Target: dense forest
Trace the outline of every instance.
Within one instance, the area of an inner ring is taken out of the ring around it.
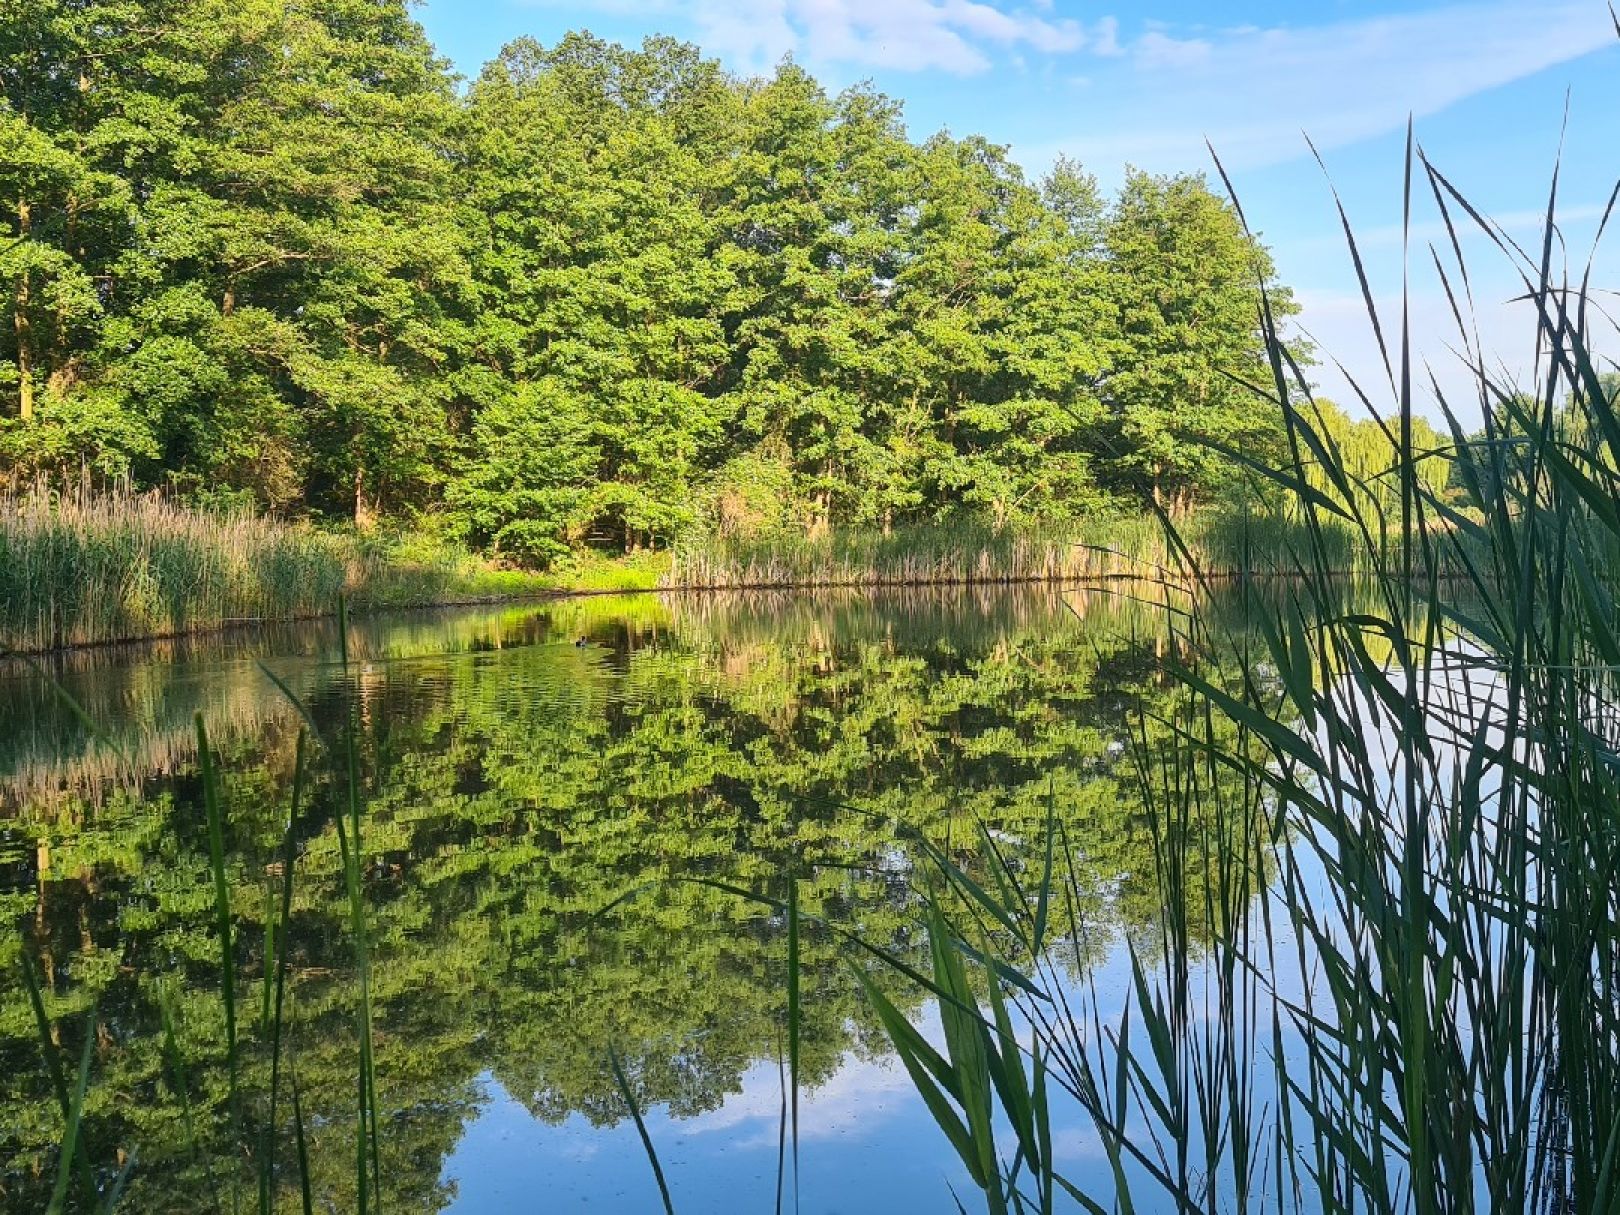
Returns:
[[[1264,451],[1279,422],[1239,381],[1258,370],[1257,284],[1273,276],[1269,256],[1201,177],[1129,173],[1112,198],[1079,165],[1061,160],[1037,182],[987,139],[940,134],[914,142],[896,102],[863,85],[832,95],[792,61],[763,78],[736,78],[693,46],[658,38],[633,51],[578,33],[551,47],[519,39],[464,87],[398,0],[31,0],[0,15],[0,475],[11,486],[90,475],[317,519],[402,520],[540,564],[574,547],[656,547],[693,530],[729,534],[975,520],[997,526],[1097,515],[1152,496],[1174,510],[1218,494],[1232,470],[1205,441]]]

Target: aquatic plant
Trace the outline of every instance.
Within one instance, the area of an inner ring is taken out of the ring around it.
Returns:
[[[217,513],[195,510],[162,495],[115,488],[99,491],[83,484],[63,493],[40,487],[20,496],[0,498],[0,649],[25,652],[136,639],[173,636],[231,625],[330,615],[341,596],[369,606],[402,606],[533,592],[546,585],[521,572],[496,570],[442,546],[395,543],[282,522],[244,510]]]
[[[800,532],[780,532],[745,538],[698,538],[676,547],[664,585],[673,588],[733,589],[961,585],[997,585],[1178,577],[1179,553],[1152,514],[1033,529],[996,528],[970,523],[898,529],[892,532],[831,532],[812,537]],[[1290,555],[1304,538],[1302,525],[1274,507],[1258,502],[1252,514],[1233,506],[1208,508],[1178,521],[1180,542],[1198,554],[1205,578],[1251,573],[1287,573]],[[1322,542],[1333,545],[1334,569],[1345,574],[1357,569],[1357,537],[1345,526],[1324,528]]]
[[[1256,480],[1290,497],[1302,523],[1282,601],[1252,615],[1260,641],[1225,628],[1200,605],[1165,615],[1181,643],[1168,648],[1164,669],[1194,695],[1169,721],[1142,716],[1135,752],[1141,793],[1152,819],[1163,913],[1155,959],[1133,945],[1124,1007],[1070,992],[1055,967],[1085,926],[1065,913],[1076,893],[1060,861],[1034,873],[987,852],[996,880],[976,883],[941,863],[928,928],[940,964],[922,986],[965,1024],[945,1054],[925,1049],[897,1022],[889,1030],[929,1106],[983,1190],[987,1210],[1047,1211],[1068,1200],[1089,1211],[1608,1211],[1620,1203],[1620,736],[1616,594],[1620,587],[1620,408],[1596,348],[1613,340],[1584,271],[1571,281],[1557,267],[1556,188],[1539,251],[1525,252],[1491,224],[1413,147],[1408,183],[1428,186],[1451,237],[1434,259],[1458,317],[1458,344],[1472,376],[1484,431],[1467,433],[1461,405],[1430,381],[1450,434],[1444,452],[1418,440],[1416,368],[1405,321],[1373,314],[1392,408],[1378,421],[1391,471],[1374,486],[1350,467],[1273,328],[1270,397],[1287,421],[1291,459],[1279,469],[1254,465]],[[1474,224],[1518,270],[1535,321],[1537,360],[1528,394],[1496,371],[1465,319],[1469,285],[1457,231]],[[1044,1114],[1022,1086],[1032,1082],[1084,1109],[1111,1170],[1110,1186],[1082,1194],[1039,1140]],[[1372,603],[1346,612],[1337,596],[1335,531],[1348,525],[1358,537]],[[1003,989],[1022,1012],[1017,1034],[997,1006],[971,997],[950,967],[978,969],[983,991]],[[1014,1132],[988,1160],[982,1135],[962,1130],[989,1099]],[[1204,581],[1198,549],[1166,518],[1166,537],[1188,579]],[[1195,861],[1227,876],[1201,903],[1188,898],[1185,874]],[[1236,690],[1209,677],[1212,666],[1235,657],[1251,676]],[[1177,747],[1148,746],[1149,727],[1173,731]],[[1278,871],[1257,903],[1253,874]]]

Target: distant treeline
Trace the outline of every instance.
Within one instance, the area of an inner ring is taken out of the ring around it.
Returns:
[[[578,33],[549,48],[520,39],[464,90],[399,0],[32,0],[0,10],[0,468],[0,481],[95,473],[315,518],[425,520],[478,546],[541,564],[571,549],[653,547],[696,532],[724,536],[949,522],[1033,524],[1093,516],[1151,496],[1172,510],[1221,495],[1236,470],[1205,441],[1264,456],[1281,441],[1279,418],[1238,381],[1265,376],[1255,304],[1272,262],[1200,176],[1129,175],[1115,197],[1067,160],[1036,182],[982,137],[910,139],[898,103],[862,85],[833,96],[790,61],[765,78],[735,78],[690,45],[658,38],[633,51]],[[1273,307],[1287,316],[1291,297],[1273,282]]]

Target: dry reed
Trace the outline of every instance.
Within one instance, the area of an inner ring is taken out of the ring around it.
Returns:
[[[83,487],[59,493],[42,488],[0,500],[0,651],[35,652],[101,643],[176,636],[241,623],[310,618],[331,614],[341,596],[376,607],[418,605],[471,597],[496,597],[536,590],[529,575],[487,570],[463,554],[439,551],[407,558],[381,542],[242,512],[219,514],[198,512],[162,495],[119,489],[99,493]]]

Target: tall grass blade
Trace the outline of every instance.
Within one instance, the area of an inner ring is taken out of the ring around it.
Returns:
[[[800,1186],[799,1129],[799,1111],[801,1076],[801,1036],[802,1032],[799,885],[796,873],[790,873],[787,920],[788,976],[788,1038],[792,1158],[794,1182],[794,1210],[798,1211]]]
[[[42,1054],[65,1127],[71,1120],[72,1103],[60,1056],[43,1001],[43,986],[26,940],[19,952],[19,961]],[[97,1188],[88,1156],[81,1153],[77,1164],[82,1195],[87,1204],[93,1204]]]
[[[183,1128],[188,1149],[203,1169],[213,1210],[217,1213],[222,1209],[210,1155],[204,1151],[197,1137],[189,1083],[176,1031],[172,989],[165,981],[158,985],[159,1006],[163,1036],[163,1051],[169,1085],[180,1104]]]
[[[73,1170],[73,1162],[80,1152],[80,1130],[85,1099],[87,1092],[95,1039],[96,1012],[92,1009],[87,1026],[75,1083],[71,1096],[59,1157],[57,1174],[47,1209],[47,1215],[58,1215],[63,1211]]]
[[[314,1215],[314,1204],[306,1133],[299,1086],[295,1067],[289,1066],[289,1079],[294,1118],[295,1148],[297,1157],[302,1215]]]
[[[128,1182],[138,1163],[139,1155],[138,1150],[132,1150],[115,1176],[99,1209],[102,1215],[112,1215],[116,1211]]]
[[[674,1215],[674,1207],[664,1173],[640,1109],[625,1073],[616,1049],[610,1047],[609,1054],[610,1067],[617,1087],[629,1110],[655,1178],[665,1215]]]
[[[357,710],[351,705],[346,736],[346,806],[336,819],[359,989],[355,1014],[359,1053],[356,1077],[356,1117],[355,1158],[357,1201],[361,1215],[368,1215],[380,1187],[380,1172],[371,995],[369,938],[362,878],[363,850],[362,820],[364,803],[360,772]]]
[[[221,967],[221,996],[224,1008],[227,1064],[229,1119],[233,1141],[241,1138],[242,1117],[239,1078],[238,1032],[236,1013],[236,972],[230,896],[224,849],[224,812],[215,756],[210,746],[203,714],[197,713],[195,723],[209,841],[209,856],[214,898],[215,925],[219,940]],[[232,1210],[239,1210],[240,1196],[233,1171],[232,1192]]]
[[[271,1077],[268,1120],[263,1144],[260,1195],[261,1215],[269,1215],[274,1181],[276,1145],[279,1125],[278,1104],[285,1017],[285,994],[288,965],[287,950],[297,853],[297,829],[304,789],[307,740],[307,731],[301,728],[296,741],[293,783],[282,848],[279,914],[267,920],[267,925],[279,925],[280,947],[266,957],[267,976],[274,970],[273,1006],[270,1024],[271,1052]],[[267,940],[275,940],[267,927]]]

